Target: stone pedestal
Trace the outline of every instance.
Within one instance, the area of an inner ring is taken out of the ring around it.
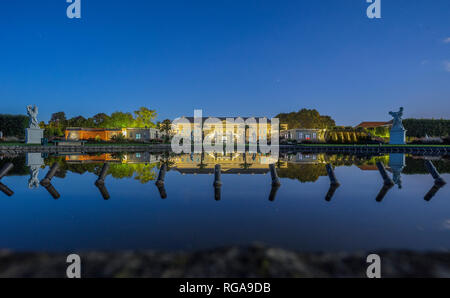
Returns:
[[[406,144],[406,130],[403,128],[397,127],[396,129],[395,127],[391,129],[390,134],[390,140],[389,144],[398,145],[402,145]]]
[[[39,128],[27,128],[26,131],[26,136],[25,141],[26,139],[26,144],[41,144],[41,139],[42,139],[44,134],[44,130]]]

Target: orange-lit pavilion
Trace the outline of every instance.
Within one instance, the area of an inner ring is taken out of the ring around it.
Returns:
[[[65,131],[65,140],[80,140],[99,139],[105,141],[110,141],[113,136],[118,135],[122,133],[122,129],[115,129],[95,128],[67,128]]]

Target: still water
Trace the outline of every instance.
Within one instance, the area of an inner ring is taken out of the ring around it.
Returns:
[[[0,192],[0,248],[22,251],[138,250],[145,249],[168,250],[191,250],[258,243],[303,251],[343,251],[395,249],[450,251],[450,189],[448,185],[437,190],[433,197],[424,198],[435,183],[424,167],[424,160],[428,157],[397,154],[374,156],[337,155],[299,153],[282,156],[276,164],[281,186],[270,200],[271,182],[267,157],[259,154],[240,154],[224,155],[203,154],[193,155],[154,154],[138,153],[43,156],[39,153],[20,155],[0,154],[0,166],[13,161],[14,169],[0,181],[15,193],[10,196]],[[389,190],[383,198],[378,196],[383,186],[383,181],[375,165],[375,161],[382,161],[397,184]],[[430,157],[444,179],[450,183],[450,160],[446,157]],[[328,163],[332,163],[337,178],[341,184],[332,197],[325,199],[331,185],[324,165]],[[166,198],[162,199],[155,182],[162,162],[170,168],[165,177]],[[213,182],[215,164],[222,166],[221,200],[215,200]],[[38,185],[54,163],[59,163],[59,169],[51,182],[53,190]],[[105,162],[110,164],[103,191],[94,184]]]

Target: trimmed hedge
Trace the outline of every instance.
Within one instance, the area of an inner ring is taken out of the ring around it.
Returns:
[[[4,137],[15,137],[22,138],[22,140],[25,136],[25,130],[28,126],[29,124],[29,120],[27,116],[23,115],[16,115],[0,114],[0,131],[2,131]]]

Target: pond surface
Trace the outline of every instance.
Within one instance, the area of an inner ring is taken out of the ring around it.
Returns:
[[[43,156],[39,153],[20,155],[0,154],[0,166],[13,161],[14,169],[0,181],[14,193],[9,197],[4,186],[0,196],[0,248],[21,251],[136,250],[146,249],[167,250],[189,250],[213,248],[221,246],[250,244],[258,242],[273,246],[302,251],[345,251],[391,249],[450,251],[450,187],[434,188],[435,194],[424,199],[435,182],[424,166],[425,157],[396,154],[377,156],[333,155],[300,153],[282,156],[276,165],[282,186],[271,196],[271,179],[267,156],[256,154],[213,155],[208,154],[188,155],[143,153]],[[384,183],[374,163],[381,160],[397,184],[386,192],[385,196],[379,195]],[[449,158],[429,157],[446,181],[450,182],[450,162]],[[325,166],[331,162],[341,186],[325,200],[331,184]],[[163,199],[155,182],[162,163],[168,166],[164,188],[167,197]],[[215,200],[214,179],[214,167],[218,163],[222,168],[222,183],[220,200]],[[60,167],[48,188],[38,185],[55,162]],[[95,183],[105,162],[109,164],[108,175],[105,180],[105,187],[97,187]]]

